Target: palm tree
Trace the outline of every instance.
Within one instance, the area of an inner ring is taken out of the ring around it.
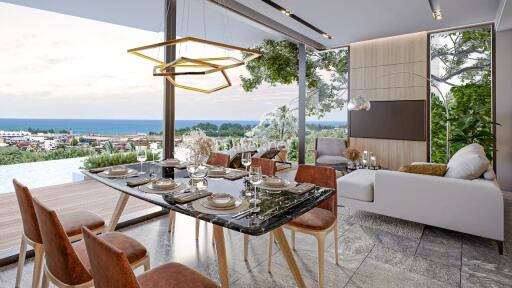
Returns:
[[[285,105],[283,105],[266,114],[260,124],[256,126],[253,130],[255,137],[262,138],[265,140],[270,140],[282,142],[287,142],[293,138],[296,137],[298,128],[297,123],[296,108],[292,109]]]

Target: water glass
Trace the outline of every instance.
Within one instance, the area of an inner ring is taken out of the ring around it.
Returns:
[[[247,153],[242,153],[241,162],[242,164],[246,169],[247,172],[249,166],[250,166],[252,162],[251,155],[252,157],[251,153],[249,153],[245,152]]]
[[[147,160],[147,150],[145,146],[137,146],[136,149],[137,161],[141,162],[140,163],[140,170],[138,174],[141,175],[145,174],[145,172],[143,170],[143,162]]]
[[[254,193],[253,197],[249,202],[255,205],[255,209],[256,208],[256,204],[260,204],[261,200],[257,199],[257,190],[256,185],[260,184],[263,180],[261,167],[259,166],[254,166],[254,165],[250,167],[249,174],[249,182],[253,185],[254,189]]]

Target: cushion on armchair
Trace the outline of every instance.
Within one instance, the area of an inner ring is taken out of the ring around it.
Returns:
[[[317,138],[316,149],[317,155],[320,156],[324,155],[333,156],[343,156],[343,153],[346,148],[346,144],[345,139],[337,138],[332,138],[327,137],[323,138]]]
[[[319,164],[331,165],[340,164],[347,164],[348,162],[348,160],[342,156],[338,156],[322,155],[324,156],[319,156],[316,161]]]

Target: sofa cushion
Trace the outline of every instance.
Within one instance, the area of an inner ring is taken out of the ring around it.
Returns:
[[[489,167],[487,171],[482,175],[484,179],[489,180],[494,180],[496,179],[496,175],[493,169],[492,165],[489,165]]]
[[[430,175],[435,176],[444,176],[444,173],[445,175],[447,169],[447,165],[445,164],[427,163],[429,164],[416,164],[406,165],[399,168],[399,171],[402,172],[420,174]]]
[[[338,195],[346,198],[369,202],[373,202],[374,198],[374,182],[375,174],[377,170],[359,169],[348,174],[342,177],[338,178],[337,183],[337,187]]]
[[[484,152],[480,145],[476,144],[471,144],[459,150],[450,160],[448,164],[448,169],[444,177],[452,178],[465,179],[470,180],[478,178],[488,169],[490,162],[486,157]]]

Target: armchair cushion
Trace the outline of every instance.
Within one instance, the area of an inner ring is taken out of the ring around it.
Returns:
[[[324,138],[317,138],[316,146],[317,156],[329,155],[330,156],[343,156],[343,153],[346,147],[346,144],[345,139],[337,138],[332,138],[326,137]]]
[[[347,164],[348,162],[348,160],[342,156],[338,156],[322,155],[323,156],[319,156],[316,160],[316,163],[321,164],[329,165],[342,164]]]

